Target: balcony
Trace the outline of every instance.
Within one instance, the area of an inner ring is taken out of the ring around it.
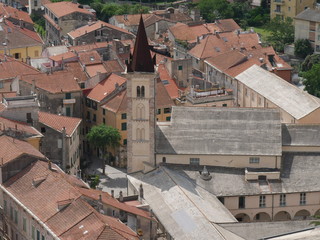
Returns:
[[[284,4],[284,0],[274,0],[273,2],[277,5],[283,5]]]
[[[63,103],[64,105],[67,104],[75,104],[76,102],[76,100],[74,99],[63,99]]]

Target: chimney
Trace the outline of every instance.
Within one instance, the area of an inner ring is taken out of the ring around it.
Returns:
[[[52,167],[50,159],[48,162],[48,169],[51,170],[52,170]]]
[[[102,196],[103,195],[99,194],[99,201],[102,202]]]
[[[200,42],[200,38],[201,37],[197,36],[197,44],[201,43]]]
[[[120,191],[119,196],[119,201],[122,202],[123,202],[123,195],[122,191]]]
[[[208,171],[206,167],[207,166],[204,166],[203,171],[200,171],[200,175],[201,179],[205,180],[206,181],[211,180],[212,178],[212,177]]]
[[[142,184],[140,184],[139,191],[139,197],[140,203],[144,197],[144,192]]]
[[[111,190],[111,197],[114,198],[114,190]]]
[[[117,83],[115,83],[115,91],[119,86],[119,84]]]
[[[32,80],[31,94],[32,96],[35,92],[35,79]]]
[[[19,24],[20,28],[23,28],[23,23],[22,19],[19,19]]]

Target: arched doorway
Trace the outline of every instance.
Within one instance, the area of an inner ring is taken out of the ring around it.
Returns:
[[[294,220],[303,220],[310,219],[311,217],[311,215],[309,211],[307,210],[301,210],[297,212],[294,217]]]
[[[241,214],[238,214],[234,217],[240,222],[250,222],[250,218],[247,214],[243,213],[239,213]]]
[[[270,215],[264,212],[259,212],[261,213],[257,213],[254,218],[253,221],[256,222],[262,222],[271,221],[271,217],[269,216]]]
[[[286,221],[291,220],[291,217],[289,213],[285,211],[282,211],[278,212],[276,215],[275,213],[274,220],[275,221]]]

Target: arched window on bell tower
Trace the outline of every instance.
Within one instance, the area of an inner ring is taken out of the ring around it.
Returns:
[[[141,97],[144,98],[145,96],[145,87],[143,85],[141,88]]]
[[[140,87],[141,86],[137,86],[137,97],[140,97],[141,96]]]
[[[139,104],[137,107],[136,111],[136,115],[137,119],[145,119],[145,108],[143,104]]]

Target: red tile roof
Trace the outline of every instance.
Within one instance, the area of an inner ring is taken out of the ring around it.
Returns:
[[[12,194],[16,198],[29,210],[35,215],[56,235],[63,240],[77,240],[81,239],[85,240],[112,239],[138,239],[137,234],[120,222],[110,217],[102,215],[81,198],[81,194],[78,188],[65,179],[66,174],[60,169],[56,165],[52,164],[53,171],[48,168],[48,163],[41,161],[37,161],[21,171],[3,184],[6,190]],[[59,210],[57,206],[63,202],[65,203],[64,208]],[[34,180],[40,180],[39,184],[34,184]],[[109,235],[104,239],[106,233]]]
[[[85,67],[85,70],[89,77],[93,77],[97,75],[99,73],[106,73],[108,72],[106,68],[103,64],[97,64],[93,65],[90,65]]]
[[[40,124],[41,123],[59,132],[62,132],[62,128],[65,127],[66,129],[66,134],[70,137],[77,128],[81,122],[82,121],[80,118],[76,118],[58,115],[39,111],[38,114]]]
[[[76,46],[70,46],[69,49],[70,51],[74,51],[79,53],[79,52],[95,50],[96,49],[103,48],[107,48],[109,44],[109,42],[96,42],[96,43],[80,45]]]
[[[173,99],[173,100],[179,97],[179,90],[174,80],[170,77],[169,73],[164,64],[159,64],[158,69],[159,76],[161,80],[161,81],[166,81],[169,83],[165,83],[163,82],[163,84],[171,99]]]
[[[116,95],[111,99],[103,105],[102,104],[102,108],[104,108],[110,111],[115,113],[120,112],[127,112],[127,92],[128,91],[124,90],[122,91]]]
[[[34,79],[36,87],[44,90],[50,93],[54,94],[59,93],[74,92],[79,91],[81,90],[77,82],[74,78],[74,76],[72,73],[64,71],[58,71],[48,75],[46,73],[25,75],[20,77],[21,80],[31,84],[32,84]]]
[[[152,219],[149,212],[143,210],[133,206],[128,205],[119,201],[115,198],[114,198],[109,194],[108,193],[93,189],[81,189],[80,187],[79,192],[80,190],[81,194],[92,199],[97,200],[99,199],[99,195],[101,195],[102,201],[105,204],[132,214],[140,216],[145,218]]]
[[[63,53],[58,55],[50,56],[49,59],[54,60],[52,61],[58,62],[62,61],[63,58],[65,60],[73,58],[77,58],[77,55],[73,52],[65,52],[67,53]]]
[[[171,97],[169,96],[168,92],[163,83],[161,80],[157,80],[156,87],[156,107],[159,108],[165,108],[174,106],[175,104]]]
[[[104,61],[105,69],[106,67],[107,72],[112,73],[112,72],[115,73],[119,73],[124,72],[125,69],[121,66],[118,60],[107,60],[109,61]]]
[[[115,90],[116,83],[119,86],[125,83],[126,81],[126,79],[122,77],[112,73],[107,78],[96,85],[90,92],[87,96],[87,98],[89,98],[95,101],[99,102]]]
[[[5,60],[5,56],[1,54],[0,55],[0,79],[7,79],[14,78],[19,75],[30,74],[40,73],[38,70],[20,61],[14,59],[10,57],[6,57],[8,59],[6,60]]]
[[[28,23],[33,24],[33,22],[31,18],[27,12],[21,11],[17,9],[10,6],[6,5],[2,3],[0,3],[0,17],[4,17],[5,16],[9,18],[10,17],[18,20],[22,19],[21,20]]]
[[[0,117],[0,132],[3,131],[8,130],[12,130],[16,132],[21,132],[27,135],[27,137],[34,136],[42,136],[42,134],[37,130],[33,127],[28,125],[25,123],[13,120],[8,119],[3,117]]]
[[[3,135],[1,136],[0,137],[0,164],[3,165],[11,161],[24,154],[30,155],[36,157],[40,159],[45,159],[45,156],[41,153],[34,147],[30,144],[24,141],[19,140],[8,136]]]
[[[19,26],[15,25],[11,22],[7,20],[6,23],[6,25],[2,24],[2,28],[4,28],[4,30],[8,32],[8,28],[10,28],[12,33],[6,35],[9,39],[9,45],[11,42],[10,35],[11,34],[12,36],[15,33],[19,35],[14,35],[13,37],[19,38],[21,47],[24,43],[27,47],[28,46],[36,45],[36,46],[44,44],[43,40],[41,38],[37,32],[29,30],[30,29],[24,28],[20,28]],[[29,44],[27,45],[27,40],[29,40]],[[24,42],[21,41],[24,40]]]
[[[84,82],[88,79],[84,70],[80,64],[79,62],[67,62],[64,67],[64,71],[66,71],[72,73],[74,75],[74,79],[78,82]]]
[[[139,25],[140,17],[142,15],[138,14],[127,14],[125,15],[117,15],[113,16],[118,23],[121,23],[127,26],[138,25]],[[144,20],[148,18],[153,14],[142,14],[143,20],[146,21]]]
[[[87,9],[81,8],[78,6],[81,4],[71,2],[67,2],[63,1],[64,2],[58,2],[46,4],[45,7],[49,9],[53,14],[59,18],[63,16],[68,15],[72,13],[77,12],[84,14],[92,15],[93,17],[93,13],[89,12]]]
[[[222,19],[220,20],[219,20],[215,22],[216,26],[218,26],[221,30],[223,32],[232,32],[236,30],[240,30],[241,29],[239,25],[232,19]]]
[[[69,36],[73,39],[77,38],[81,36],[91,32],[102,28],[105,27],[128,34],[132,35],[133,34],[126,30],[110,24],[99,20],[99,21],[93,23],[76,29],[68,33]]]
[[[102,61],[101,57],[97,51],[93,50],[91,51],[82,52],[78,53],[79,59],[80,62],[84,65],[92,65],[102,63]]]

